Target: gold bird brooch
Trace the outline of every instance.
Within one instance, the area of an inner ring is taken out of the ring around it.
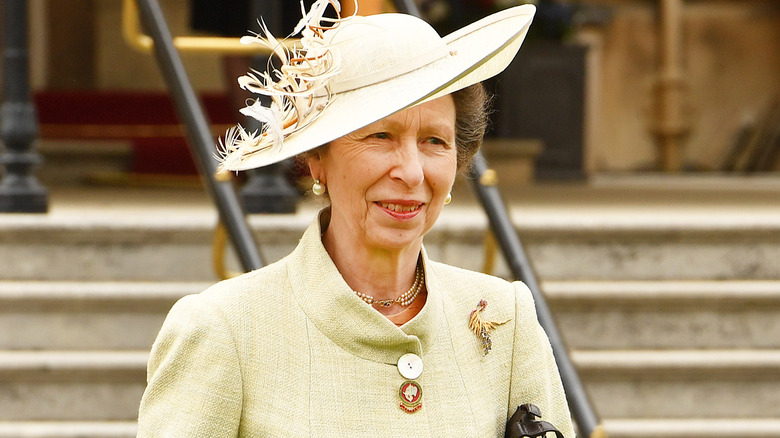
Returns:
[[[469,320],[469,328],[471,329],[481,342],[485,356],[489,353],[492,348],[492,341],[490,335],[490,331],[496,327],[510,321],[508,320],[500,322],[483,320],[481,313],[487,306],[487,300],[481,299],[476,308],[470,313]]]

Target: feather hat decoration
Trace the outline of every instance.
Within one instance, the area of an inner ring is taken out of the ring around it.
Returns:
[[[250,132],[239,125],[229,130],[218,146],[221,170],[237,171],[269,165],[318,147],[399,111],[456,91],[496,75],[511,62],[521,45],[535,12],[534,5],[523,5],[503,10],[443,37],[422,19],[406,14],[387,14],[341,17],[339,0],[317,0],[296,27],[293,34],[301,33],[300,46],[289,49],[262,25],[262,35],[243,37],[241,43],[266,45],[270,49],[278,67],[270,67],[268,72],[251,71],[239,79],[239,85],[250,92],[270,96],[271,104],[267,107],[256,101],[240,112],[263,123],[262,130]],[[336,11],[336,19],[324,15],[329,6]]]
[[[327,99],[323,102],[315,97],[329,94],[327,89],[328,79],[338,71],[338,53],[324,45],[322,36],[325,31],[336,26],[341,19],[330,19],[323,16],[329,4],[340,14],[339,0],[317,0],[300,21],[291,35],[301,34],[300,45],[291,49],[274,37],[261,20],[261,34],[241,38],[241,44],[260,44],[266,46],[281,66],[269,72],[252,71],[237,79],[240,87],[254,93],[269,96],[271,100],[270,108],[263,106],[259,99],[239,111],[244,115],[253,118],[264,124],[261,132],[247,132],[240,124],[228,130],[224,142],[220,140],[218,151],[224,168],[235,169],[248,159],[267,150],[280,148],[285,137],[307,125],[327,105]]]

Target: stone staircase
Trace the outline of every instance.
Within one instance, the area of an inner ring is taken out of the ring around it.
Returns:
[[[780,437],[780,195],[780,181],[745,189],[742,183],[726,182],[720,188],[704,181],[700,186],[606,182],[584,185],[537,185],[509,195],[512,216],[533,260],[564,337],[609,436],[623,438],[658,437]],[[138,404],[144,388],[147,353],[168,308],[181,296],[199,291],[215,280],[211,267],[211,243],[216,217],[201,192],[194,190],[124,188],[120,190],[105,188],[59,190],[52,194],[52,211],[46,215],[0,215],[0,437],[133,437]],[[472,269],[483,268],[486,219],[462,187],[425,243],[433,258]],[[265,259],[274,260],[290,250],[319,207],[305,201],[295,215],[251,217]],[[508,275],[500,260],[493,269],[497,275]]]

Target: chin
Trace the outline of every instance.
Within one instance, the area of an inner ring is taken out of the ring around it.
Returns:
[[[392,230],[385,230],[376,233],[369,238],[374,245],[376,247],[392,251],[398,251],[415,246],[419,246],[422,242],[423,236],[420,230],[401,230],[396,229]]]

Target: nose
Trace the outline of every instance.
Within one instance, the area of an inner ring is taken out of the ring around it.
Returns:
[[[402,182],[409,187],[415,187],[421,184],[424,180],[423,161],[423,157],[418,147],[416,139],[412,138],[405,138],[401,140],[395,154],[395,162],[390,171],[390,177],[394,179]]]

